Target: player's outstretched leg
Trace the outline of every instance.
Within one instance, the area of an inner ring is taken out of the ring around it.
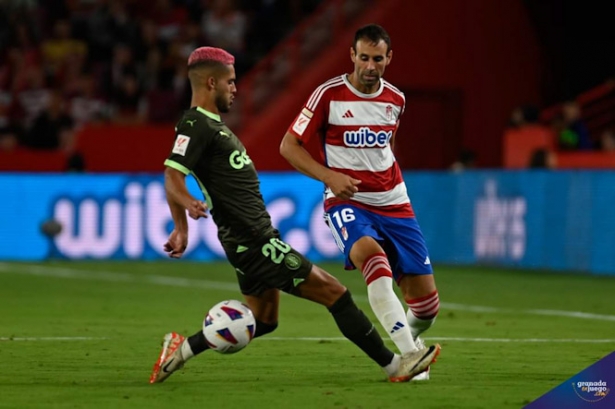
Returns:
[[[407,275],[402,278],[400,282],[400,286],[406,302],[408,306],[407,317],[408,323],[413,337],[418,348],[424,347],[424,342],[419,336],[433,325],[439,311],[439,298],[434,279],[431,273],[426,275]],[[413,378],[413,380],[428,380],[430,375],[429,368],[425,372]]]
[[[407,322],[406,312],[393,287],[393,275],[387,255],[374,238],[365,235],[352,245],[350,252],[350,258],[355,265],[360,267],[367,286],[368,299],[372,310],[386,332],[399,350],[401,354],[412,352],[417,350]]]
[[[202,329],[193,335],[187,338],[175,332],[168,333],[163,337],[162,348],[159,357],[154,366],[149,382],[152,383],[159,383],[164,381],[175,371],[182,368],[188,360],[210,348],[202,331]],[[256,338],[266,334],[272,332],[277,328],[277,324],[267,324],[257,320],[254,338]]]
[[[435,321],[439,308],[439,300],[437,291],[434,291],[427,296],[417,299],[407,300],[408,307],[408,320],[410,328],[416,344],[419,348],[424,347],[424,342],[419,335],[432,326]],[[430,369],[413,378],[414,381],[430,380]]]
[[[184,356],[182,354],[182,345],[185,341],[185,337],[175,332],[171,332],[166,334],[163,339],[161,352],[158,359],[154,365],[152,373],[149,382],[152,383],[157,383],[162,382],[168,378],[175,371],[183,367],[185,360]]]
[[[332,315],[342,334],[356,345],[383,369],[391,382],[407,382],[413,377],[422,372],[434,361],[440,351],[440,345],[432,346],[426,349],[411,352],[402,356],[395,354],[385,346],[377,330],[364,313],[355,304],[350,293],[337,279],[314,265],[309,275],[297,288],[294,294],[326,306]]]
[[[346,291],[329,309],[343,335],[354,343],[383,368],[391,382],[406,382],[427,370],[430,364],[435,362],[441,348],[438,344],[429,347],[409,352],[400,356],[386,348],[382,339],[373,325],[365,315],[356,305],[352,299],[350,292]]]

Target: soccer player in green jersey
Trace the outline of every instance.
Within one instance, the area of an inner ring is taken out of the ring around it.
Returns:
[[[220,114],[229,111],[236,93],[234,58],[224,50],[210,47],[201,47],[192,52],[188,61],[188,74],[192,90],[191,109],[187,110],[177,124],[175,142],[170,155],[165,162],[165,186],[168,204],[174,221],[174,229],[164,247],[171,258],[180,258],[187,247],[188,229],[186,213],[193,219],[206,218],[209,210],[218,228],[218,236],[229,261],[235,268],[240,289],[256,320],[255,338],[276,330],[277,325],[280,291],[319,303],[328,309],[343,335],[354,343],[384,370],[392,382],[405,382],[423,371],[436,359],[440,346],[433,346],[400,356],[387,349],[376,329],[354,302],[349,291],[337,279],[313,264],[281,239],[277,230],[273,227],[259,188],[259,180],[254,166],[240,140],[222,121]],[[162,382],[193,357],[209,349],[203,330],[187,338],[174,332],[165,335],[162,350],[150,378],[150,383]],[[185,176],[191,174],[196,178],[207,199],[206,203],[193,197],[186,188]]]

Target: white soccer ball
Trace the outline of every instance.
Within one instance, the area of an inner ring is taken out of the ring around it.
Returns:
[[[220,353],[227,354],[235,353],[246,347],[252,339],[254,335],[256,327],[254,315],[247,305],[237,300],[227,300],[214,305],[209,311],[203,323],[203,332],[207,342],[211,349]]]

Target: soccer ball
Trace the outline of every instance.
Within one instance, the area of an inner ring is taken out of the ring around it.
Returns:
[[[254,315],[247,305],[237,300],[227,300],[214,305],[209,311],[203,323],[203,332],[210,348],[220,353],[227,354],[235,353],[246,347],[252,339],[254,335],[256,327]]]

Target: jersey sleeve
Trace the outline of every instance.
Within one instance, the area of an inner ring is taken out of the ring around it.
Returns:
[[[287,131],[297,137],[301,142],[306,143],[315,135],[319,134],[326,126],[328,115],[330,95],[325,91],[322,95],[319,87],[312,94],[304,106]]]
[[[406,105],[406,101],[405,94],[400,92],[400,97],[401,108],[399,112],[398,119],[399,122],[401,116],[402,116],[405,111]]]
[[[401,117],[405,111],[406,101],[405,96],[406,95],[400,92],[400,97],[401,108],[397,117],[395,132],[399,128]]]
[[[187,175],[194,169],[197,163],[202,157],[204,152],[211,141],[212,137],[211,133],[208,128],[194,126],[188,126],[187,121],[181,121],[177,128],[176,135],[172,150],[164,165],[175,169]]]

